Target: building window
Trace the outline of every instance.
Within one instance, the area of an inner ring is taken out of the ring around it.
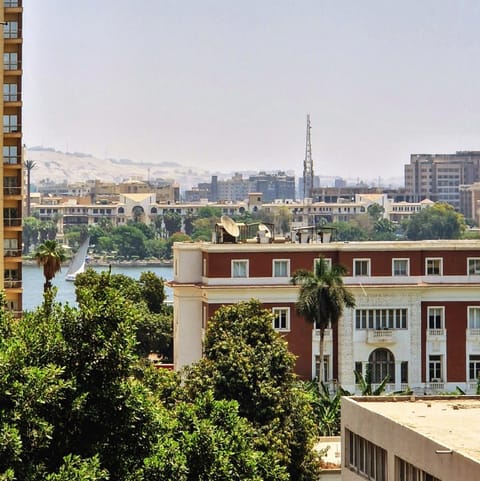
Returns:
[[[4,55],[4,70],[18,70],[18,54],[15,52],[5,52]]]
[[[3,85],[3,100],[7,102],[12,101],[17,101],[18,99],[18,91],[17,84],[13,83],[7,83]]]
[[[243,278],[248,277],[248,260],[232,260],[231,269],[231,276],[235,278]]]
[[[408,383],[408,361],[402,361],[401,364],[401,383],[405,383],[404,384]]]
[[[480,258],[468,258],[468,274],[471,275],[480,275]]]
[[[18,33],[19,31],[18,26],[18,22],[16,21],[8,21],[4,27],[3,31],[3,35],[4,39],[14,39],[18,38]]]
[[[397,309],[357,309],[355,312],[355,323],[356,329],[374,329],[378,330],[385,329],[407,329],[407,309],[403,308]]]
[[[427,312],[428,310],[428,329],[433,330],[440,329],[444,329],[444,307],[428,307]]]
[[[322,259],[324,261],[326,265],[329,270],[332,268],[332,260],[331,258],[315,258],[314,261],[313,271],[315,272],[317,263]]]
[[[289,277],[290,275],[290,261],[288,260],[273,260],[273,277]]]
[[[370,259],[354,259],[354,276],[370,276]]]
[[[372,383],[377,384],[382,383],[385,378],[389,378],[387,382],[394,383],[395,381],[395,359],[393,354],[389,349],[379,348],[372,352],[369,357],[369,366],[371,370],[371,375]]]
[[[468,307],[468,328],[471,329],[480,329],[480,307]]]
[[[480,378],[480,355],[470,355],[469,358],[469,381],[478,381]]]
[[[331,379],[329,372],[330,372],[329,365],[330,367],[330,356],[328,355],[324,355],[323,372],[323,380],[326,381],[330,379]],[[316,354],[315,359],[315,378],[319,380],[320,364],[320,356]]]
[[[416,467],[400,458],[395,457],[396,471],[396,475],[395,479],[399,481],[439,481],[441,480],[428,473]]]
[[[360,476],[373,481],[387,481],[387,452],[382,448],[347,429],[345,430],[346,438],[346,451],[345,459],[346,465],[350,470],[355,472]]]
[[[3,131],[4,133],[8,133],[17,132],[19,127],[18,122],[18,116],[16,115],[3,115]]]
[[[393,259],[392,262],[392,276],[408,276],[409,274],[409,259]]]
[[[290,309],[286,308],[274,307],[272,310],[274,317],[273,324],[274,330],[285,331],[290,331]]]
[[[442,374],[442,355],[429,355],[429,382],[442,382],[443,377]]]
[[[442,275],[442,258],[427,258],[426,261],[426,275]]]
[[[19,160],[17,146],[3,146],[3,163],[6,164],[17,164],[18,160]]]

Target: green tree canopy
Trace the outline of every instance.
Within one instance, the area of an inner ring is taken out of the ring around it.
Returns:
[[[52,286],[51,282],[54,277],[61,269],[62,262],[66,259],[64,251],[60,244],[53,240],[47,240],[39,246],[35,254],[36,263],[43,268],[43,273],[45,278],[44,291],[49,290]]]
[[[449,204],[438,202],[431,206],[423,209],[406,220],[403,225],[406,238],[410,240],[457,239],[461,237],[466,228],[464,216],[455,211],[453,207]]]
[[[317,430],[313,420],[313,414],[306,394],[297,380],[293,370],[295,358],[288,350],[286,342],[273,328],[273,316],[271,312],[262,309],[258,300],[220,308],[209,321],[205,341],[205,358],[186,371],[185,387],[191,399],[197,397],[200,392],[211,390],[217,400],[238,401],[239,414],[251,422],[258,432],[255,441],[256,448],[269,454],[289,472],[290,479],[307,481],[318,478],[316,458],[312,449]]]

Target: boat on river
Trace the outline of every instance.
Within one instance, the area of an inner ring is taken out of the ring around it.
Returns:
[[[84,272],[87,256],[89,245],[90,238],[88,237],[82,244],[72,259],[67,272],[65,279],[67,281],[74,281],[77,275]]]

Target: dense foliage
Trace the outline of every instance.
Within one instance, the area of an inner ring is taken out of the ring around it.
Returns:
[[[255,448],[274,457],[275,464],[284,468],[288,476],[269,478],[265,473],[262,479],[276,479],[307,480],[316,479],[318,463],[312,449],[315,438],[318,433],[308,395],[293,373],[295,359],[288,350],[285,340],[272,329],[272,313],[262,309],[257,300],[230,306],[222,306],[209,321],[209,327],[205,340],[205,358],[186,371],[185,386],[191,400],[203,392],[210,389],[217,400],[233,400],[238,402],[240,412],[256,429]]]
[[[78,278],[76,286],[78,309],[55,303],[55,288],[47,290],[42,307],[16,321],[0,309],[0,479],[32,481],[172,481],[228,481],[232,480],[269,481],[312,481],[317,478],[317,463],[311,449],[316,430],[308,396],[292,374],[294,360],[287,350],[284,341],[273,331],[271,314],[261,310],[257,302],[220,309],[207,332],[207,359],[190,368],[183,384],[175,373],[155,368],[143,360],[138,351],[138,333],[147,312],[163,312],[163,297],[157,293],[162,281],[147,272],[138,282],[119,276],[89,271]]]

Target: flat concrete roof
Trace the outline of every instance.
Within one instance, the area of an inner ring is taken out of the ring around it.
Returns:
[[[410,396],[403,398],[375,397],[371,398],[359,397],[354,397],[350,399],[360,404],[364,408],[390,419],[423,435],[453,450],[480,462],[480,449],[479,434],[477,428],[480,424],[480,396],[430,396],[420,397]]]

